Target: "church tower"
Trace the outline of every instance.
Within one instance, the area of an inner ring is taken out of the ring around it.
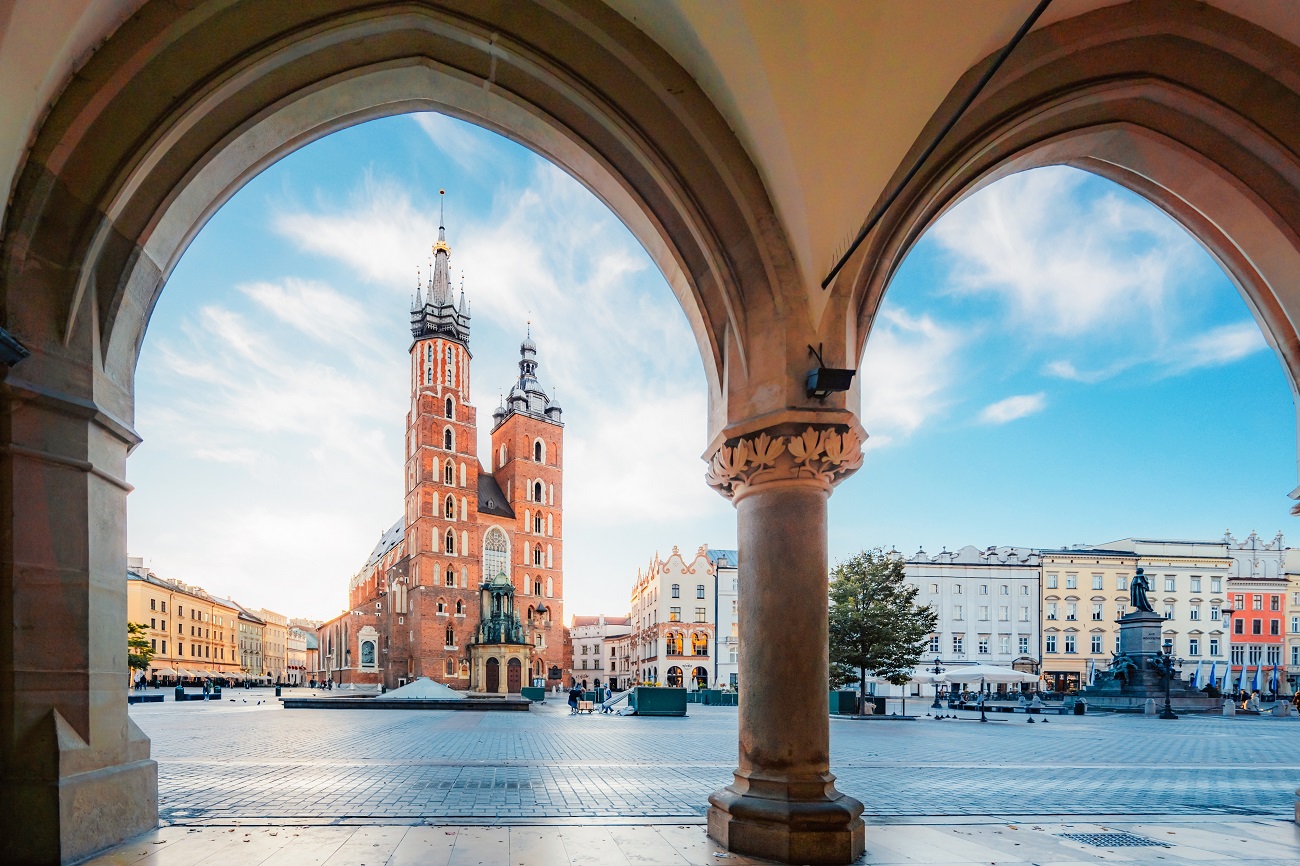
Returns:
[[[475,408],[470,402],[470,315],[462,286],[457,298],[450,281],[450,251],[441,217],[428,284],[417,287],[411,310],[411,399],[406,432],[404,604],[394,606],[394,613],[407,621],[394,624],[389,665],[399,666],[405,656],[408,677],[427,676],[457,687],[449,678],[469,679],[469,647],[475,636],[481,571],[478,503],[479,467]]]
[[[493,414],[491,467],[495,479],[515,514],[516,530],[512,554],[514,585],[525,631],[531,634],[535,652],[530,677],[556,682],[567,667],[565,653],[562,567],[563,457],[563,426],[560,406],[544,390],[538,380],[538,349],[529,332],[520,347],[519,377],[503,403]]]

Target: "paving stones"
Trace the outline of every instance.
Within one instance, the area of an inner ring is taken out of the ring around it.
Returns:
[[[548,704],[521,715],[412,711],[286,711],[273,704],[136,705],[131,714],[151,738],[160,770],[160,810],[166,822],[189,825],[236,821],[526,822],[579,817],[604,821],[633,817],[700,821],[709,793],[730,781],[736,758],[736,709],[693,705],[687,719],[568,715],[566,707]],[[1054,717],[1048,727],[962,721],[889,723],[832,719],[832,767],[839,789],[864,801],[869,815],[1242,814],[1286,815],[1292,808],[1300,770],[1293,746],[1300,736],[1300,719],[1185,718],[1173,723],[1144,717]]]

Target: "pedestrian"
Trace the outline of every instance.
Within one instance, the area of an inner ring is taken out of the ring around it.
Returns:
[[[582,693],[575,679],[575,681],[568,694],[568,703],[571,709],[571,715],[577,715],[579,703]]]

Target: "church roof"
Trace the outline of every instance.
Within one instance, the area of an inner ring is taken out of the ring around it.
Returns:
[[[738,551],[731,549],[713,549],[711,548],[707,550],[707,555],[710,561],[714,562],[718,567],[729,568],[738,568]]]
[[[558,402],[546,393],[537,376],[537,347],[529,329],[524,340],[520,343],[519,378],[511,388],[503,406],[493,412],[494,430],[512,415],[517,414],[529,416],[562,426],[562,410]]]
[[[389,551],[402,541],[404,536],[405,520],[404,516],[380,536],[380,540],[376,545],[366,562],[367,566],[375,564]]]
[[[478,476],[478,511],[482,514],[488,514],[501,517],[514,518],[515,514],[510,506],[507,498],[499,485],[493,476],[485,472],[480,472]]]

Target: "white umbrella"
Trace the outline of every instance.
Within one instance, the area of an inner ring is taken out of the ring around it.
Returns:
[[[1223,682],[1220,690],[1223,695],[1231,696],[1234,690],[1234,682],[1232,666],[1229,663],[1226,667]]]
[[[1203,659],[1197,663],[1193,677],[1191,679],[1191,686],[1193,689],[1200,690],[1204,684],[1202,679],[1203,665]]]
[[[1257,664],[1256,669],[1251,688],[1253,692],[1263,692],[1262,681],[1262,664]]]
[[[981,681],[992,683],[1025,683],[1038,681],[1038,676],[1007,667],[988,665],[972,665],[952,668],[943,675],[948,682],[961,683],[969,683]]]

